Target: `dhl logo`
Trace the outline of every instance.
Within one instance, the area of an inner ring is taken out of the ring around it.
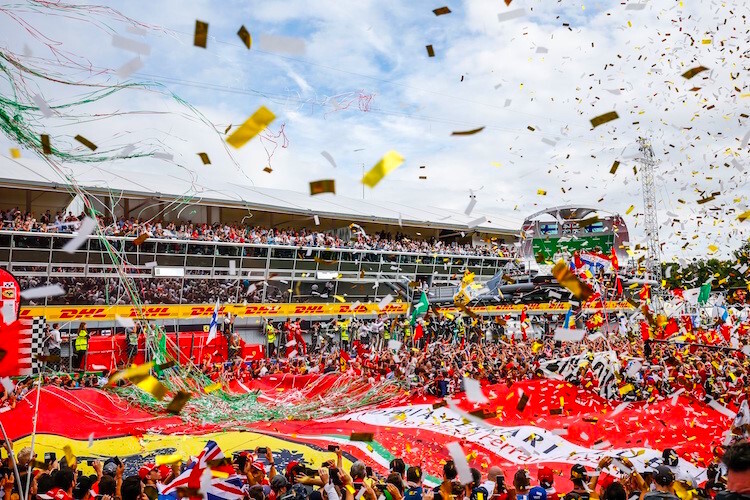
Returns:
[[[83,307],[81,308],[61,308],[59,316],[59,319],[63,320],[70,319],[107,319],[106,308],[87,308]]]
[[[253,315],[262,314],[274,315],[283,314],[282,311],[281,306],[250,305],[248,305],[242,314],[247,315]]]
[[[160,318],[169,317],[173,315],[171,307],[167,306],[162,307],[154,306],[142,307],[143,317],[150,318]],[[137,309],[133,307],[130,310],[128,317],[132,318],[141,317]]]

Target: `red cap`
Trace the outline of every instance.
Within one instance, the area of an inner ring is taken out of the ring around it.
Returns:
[[[148,474],[156,468],[156,465],[153,463],[146,463],[140,468],[138,474],[142,481],[143,480],[148,476]]]
[[[265,473],[265,467],[263,463],[259,462],[255,461],[257,462],[252,462],[250,466],[252,468]]]
[[[551,483],[554,481],[554,474],[551,468],[545,466],[538,469],[538,478],[540,482],[544,482]]]
[[[159,466],[158,469],[161,475],[162,480],[167,478],[167,477],[171,472],[171,467],[165,464]]]

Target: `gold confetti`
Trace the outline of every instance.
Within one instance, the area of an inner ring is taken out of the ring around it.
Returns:
[[[237,33],[239,37],[243,42],[247,48],[247,49],[251,49],[252,43],[252,38],[250,32],[246,29],[244,25],[243,24]]]
[[[148,375],[138,381],[133,383],[146,392],[150,393],[153,397],[159,401],[163,400],[167,392],[167,388],[153,376]]]
[[[266,166],[263,170],[265,172],[270,174],[273,171],[271,167],[270,166]]]
[[[438,8],[433,10],[433,13],[437,16],[448,14],[452,12],[447,6],[443,6],[445,7]]]
[[[77,460],[75,456],[72,451],[72,449],[70,445],[64,445],[63,450],[66,461],[67,466],[72,468],[77,462]]]
[[[715,245],[712,244],[708,246],[708,248],[710,253],[714,253],[719,250],[719,247]]]
[[[317,195],[323,193],[331,193],[335,194],[335,180],[331,179],[322,180],[314,181],[309,183],[310,187],[310,195],[312,196]]]
[[[712,40],[710,39],[702,39],[702,44],[706,45],[711,44],[712,44]]]
[[[364,184],[371,188],[373,188],[387,175],[403,163],[404,159],[398,152],[391,150],[383,156],[383,158],[365,174],[361,181]]]
[[[373,441],[374,437],[374,433],[368,432],[352,432],[350,436],[350,441],[368,442]]]
[[[155,465],[159,466],[162,465],[169,465],[177,463],[182,460],[182,456],[178,454],[171,454],[169,455],[157,455],[155,458]]]
[[[435,55],[435,53],[432,45],[427,45],[426,48],[427,52],[429,57],[434,57]]]
[[[173,399],[166,408],[167,412],[175,414],[179,414],[187,403],[191,397],[191,393],[183,391],[178,391],[175,395]]]
[[[221,389],[222,387],[221,382],[217,382],[212,384],[208,385],[203,389],[205,393],[210,394],[208,393],[214,392]]]
[[[201,159],[204,165],[210,165],[211,163],[209,156],[204,152],[200,152],[202,153],[197,153],[198,155]]]
[[[610,170],[610,174],[615,174],[620,164],[620,162],[615,160]]]
[[[540,189],[537,190],[537,195],[544,196],[546,196],[547,193],[546,190]]]
[[[148,375],[153,367],[155,362],[149,362],[141,365],[133,365],[114,374],[108,379],[107,386],[112,386],[119,381],[127,379],[139,379]]]
[[[77,135],[73,138],[93,151],[97,150],[97,146],[92,142],[80,135]]]
[[[238,149],[243,146],[268,126],[276,117],[273,113],[264,106],[261,106],[258,110],[241,125],[227,138],[227,143]]]
[[[702,72],[707,70],[708,68],[702,66],[698,66],[689,70],[682,74],[682,77],[686,79],[690,79]]]
[[[579,226],[584,228],[593,224],[595,224],[601,220],[596,216],[594,216],[589,218],[581,220],[579,223]]]
[[[145,242],[149,237],[149,234],[144,232],[145,233],[141,233],[138,237],[133,240],[133,245],[138,246]]]
[[[11,157],[15,159],[17,159],[21,157],[21,154],[19,149],[15,148],[10,148]]]
[[[206,48],[207,44],[208,27],[208,23],[197,20],[196,21],[194,39],[194,45],[198,47]]]
[[[483,126],[476,129],[469,130],[465,131],[453,131],[451,135],[454,136],[459,136],[472,135],[481,132],[485,127]]]
[[[612,111],[595,117],[590,120],[593,128],[603,124],[614,120],[620,118],[616,111]]]
[[[42,137],[42,152],[47,155],[52,153],[52,146],[50,146],[49,140],[49,136],[46,134],[42,134],[41,139]]]
[[[627,215],[628,215],[636,208],[634,207],[636,206],[632,205],[627,209],[626,214]]]
[[[578,277],[571,272],[567,264],[561,260],[553,267],[552,272],[553,275],[558,282],[572,293],[579,300],[587,300],[593,293],[590,287],[586,284],[578,279]]]
[[[738,215],[737,219],[742,222],[743,222],[747,219],[750,218],[750,210],[748,210]]]

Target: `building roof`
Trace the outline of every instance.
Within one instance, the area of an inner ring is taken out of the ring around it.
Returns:
[[[470,222],[485,216],[487,221],[476,226],[476,230],[484,233],[518,235],[521,223],[501,216],[474,211],[468,216],[459,211],[427,206],[420,203],[409,204],[392,201],[365,200],[330,194],[313,196],[293,191],[252,186],[244,182],[239,174],[236,179],[215,179],[187,169],[172,168],[165,172],[163,162],[150,158],[139,158],[138,170],[129,166],[132,160],[103,163],[65,163],[63,173],[40,159],[32,158],[14,159],[0,156],[0,186],[53,191],[68,191],[70,177],[82,188],[94,194],[111,194],[142,198],[153,198],[168,201],[190,197],[190,202],[204,205],[246,209],[291,214],[350,220],[354,222],[373,222],[392,225],[401,224],[409,226],[468,231]],[[149,170],[147,162],[153,162],[155,166]]]

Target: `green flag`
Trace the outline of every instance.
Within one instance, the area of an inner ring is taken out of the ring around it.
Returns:
[[[710,281],[709,281],[701,285],[698,297],[698,304],[705,304],[708,300],[711,289],[711,285]]]
[[[416,304],[412,313],[411,322],[412,326],[416,323],[417,317],[426,313],[429,307],[429,302],[426,293],[423,291],[421,295],[420,301]]]

